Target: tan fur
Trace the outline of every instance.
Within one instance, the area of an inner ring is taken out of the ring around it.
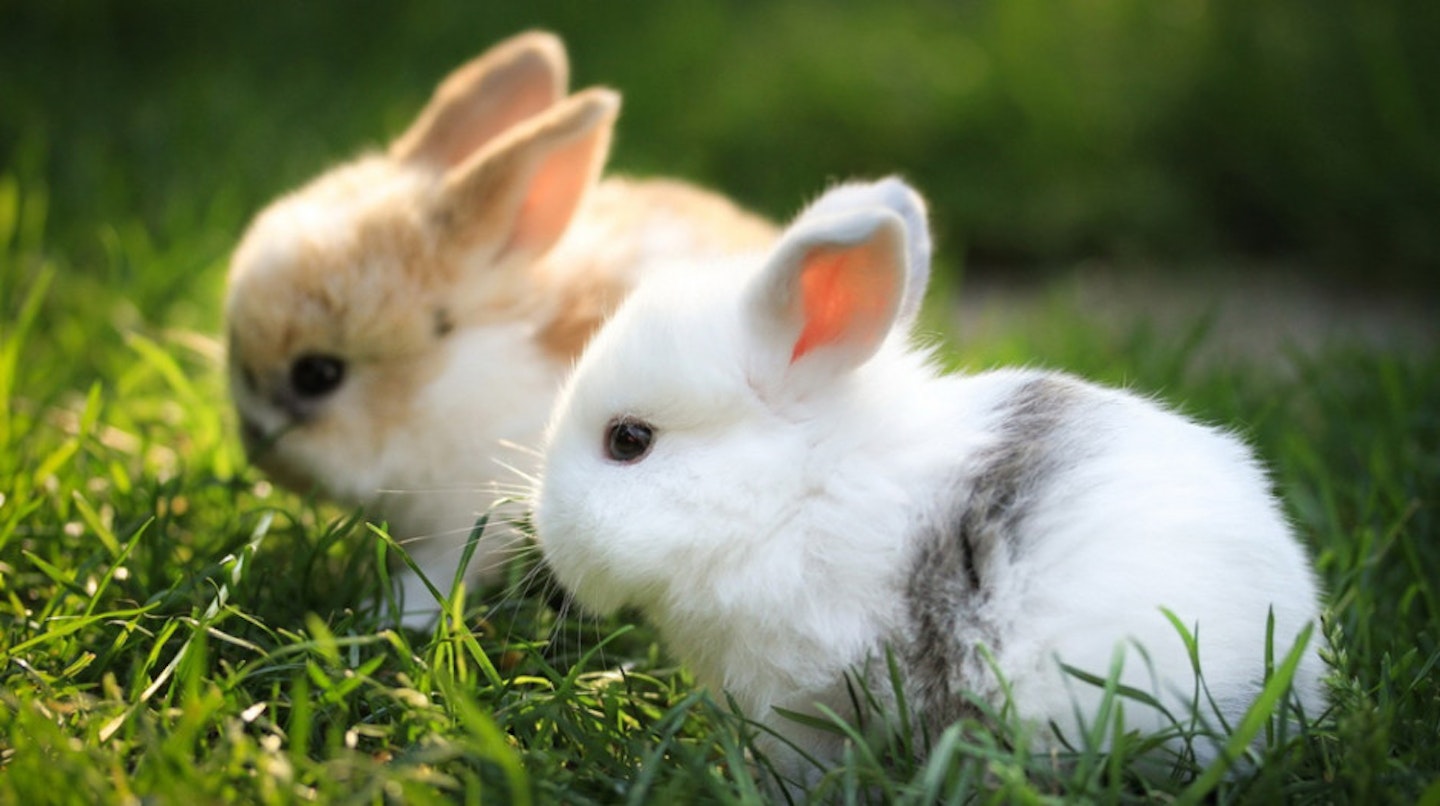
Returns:
[[[576,360],[593,334],[623,299],[629,288],[614,278],[597,277],[560,289],[559,310],[537,331],[536,338],[545,353],[558,360]]]
[[[660,227],[687,240],[693,253],[719,255],[765,249],[777,235],[774,225],[740,208],[727,199],[674,180],[641,180],[609,178],[592,191],[586,212],[588,222],[625,249],[599,252],[588,260],[542,266],[544,294],[558,304],[536,335],[541,346],[556,359],[568,362],[577,358],[593,333],[606,320],[636,281],[632,270],[644,257],[643,235]]]

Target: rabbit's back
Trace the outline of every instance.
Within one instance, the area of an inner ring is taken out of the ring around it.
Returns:
[[[1292,534],[1251,451],[1233,435],[1189,420],[1142,398],[1056,374],[1012,370],[969,379],[991,402],[985,439],[950,475],[954,480],[917,533],[906,591],[906,652],[921,709],[946,722],[965,710],[958,693],[967,688],[998,697],[1002,689],[983,653],[991,653],[1024,714],[1065,725],[1074,713],[1074,700],[1098,702],[1100,690],[1065,677],[1055,660],[1104,677],[1118,647],[1126,650],[1123,681],[1176,707],[1187,702],[1196,685],[1185,643],[1163,610],[1198,632],[1202,675],[1226,720],[1237,720],[1263,685],[1267,615],[1274,608],[1276,655],[1283,655],[1303,626],[1318,619],[1316,585],[1303,550]],[[1313,641],[1296,679],[1302,701],[1318,710],[1320,664]],[[1129,723],[1161,728],[1160,715],[1132,706]]]

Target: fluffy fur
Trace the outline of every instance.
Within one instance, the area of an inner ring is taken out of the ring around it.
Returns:
[[[558,38],[531,32],[501,43],[447,77],[413,125],[382,153],[370,153],[330,171],[259,212],[233,254],[226,305],[232,392],[250,458],[280,483],[300,491],[313,490],[388,523],[435,585],[448,589],[472,524],[535,469],[535,447],[561,380],[596,327],[641,278],[688,255],[713,255],[761,248],[773,239],[773,227],[714,195],[674,181],[598,180],[620,102],[616,93],[594,88],[566,98],[567,64]],[[295,383],[296,362],[317,354],[341,362],[344,377],[334,390],[308,395]],[[432,617],[437,605],[416,576],[400,573],[408,625],[419,626]],[[497,528],[472,561],[482,571],[498,567],[508,540]]]
[[[561,583],[592,610],[638,606],[702,683],[729,691],[746,714],[771,726],[823,760],[838,756],[837,740],[776,716],[774,706],[811,713],[817,703],[847,711],[844,674],[874,669],[888,647],[904,662],[910,701],[936,728],[966,712],[965,690],[999,704],[1003,690],[981,653],[988,650],[1012,688],[1019,713],[1042,730],[1051,720],[1070,735],[1093,712],[1102,692],[1063,676],[1056,659],[1104,676],[1117,647],[1144,646],[1152,665],[1130,650],[1122,679],[1184,713],[1195,680],[1185,648],[1161,608],[1198,627],[1204,676],[1227,720],[1242,715],[1263,681],[1267,613],[1274,608],[1278,654],[1318,615],[1316,585],[1305,553],[1293,537],[1251,452],[1232,435],[1194,423],[1154,402],[1057,373],[1017,370],[941,377],[905,339],[928,277],[929,239],[922,200],[899,180],[832,189],[797,219],[768,258],[695,267],[639,288],[597,336],[562,393],[549,434],[535,520],[542,550]],[[647,424],[654,433],[648,454],[621,462],[607,455],[607,430],[617,421]],[[1312,714],[1321,708],[1320,662],[1312,645],[1296,677],[1297,694]],[[1160,715],[1127,703],[1129,726],[1158,728]],[[777,743],[768,748],[791,773],[801,774],[798,762]]]

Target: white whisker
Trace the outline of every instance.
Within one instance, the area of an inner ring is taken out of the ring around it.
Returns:
[[[502,439],[497,442],[501,447],[525,454],[538,459],[542,457],[543,453],[539,448],[533,445],[519,443],[506,439]]]
[[[532,490],[538,487],[540,483],[540,478],[538,474],[526,471],[497,459],[495,463],[503,469],[512,473],[524,481],[528,489]]]

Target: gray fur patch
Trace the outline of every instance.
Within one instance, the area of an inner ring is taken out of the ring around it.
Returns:
[[[954,502],[946,502],[936,516],[921,527],[920,544],[905,593],[909,625],[903,651],[912,706],[934,732],[961,718],[979,716],[973,704],[956,695],[961,690],[974,689],[989,678],[980,645],[995,651],[1002,640],[994,624],[987,623],[984,606],[993,592],[986,584],[990,574],[1025,550],[1020,533],[1030,502],[1065,468],[1067,451],[1057,450],[1056,434],[1074,417],[1080,391],[1074,381],[1055,376],[1040,376],[1024,384],[997,409],[998,435],[994,443],[959,471]]]

